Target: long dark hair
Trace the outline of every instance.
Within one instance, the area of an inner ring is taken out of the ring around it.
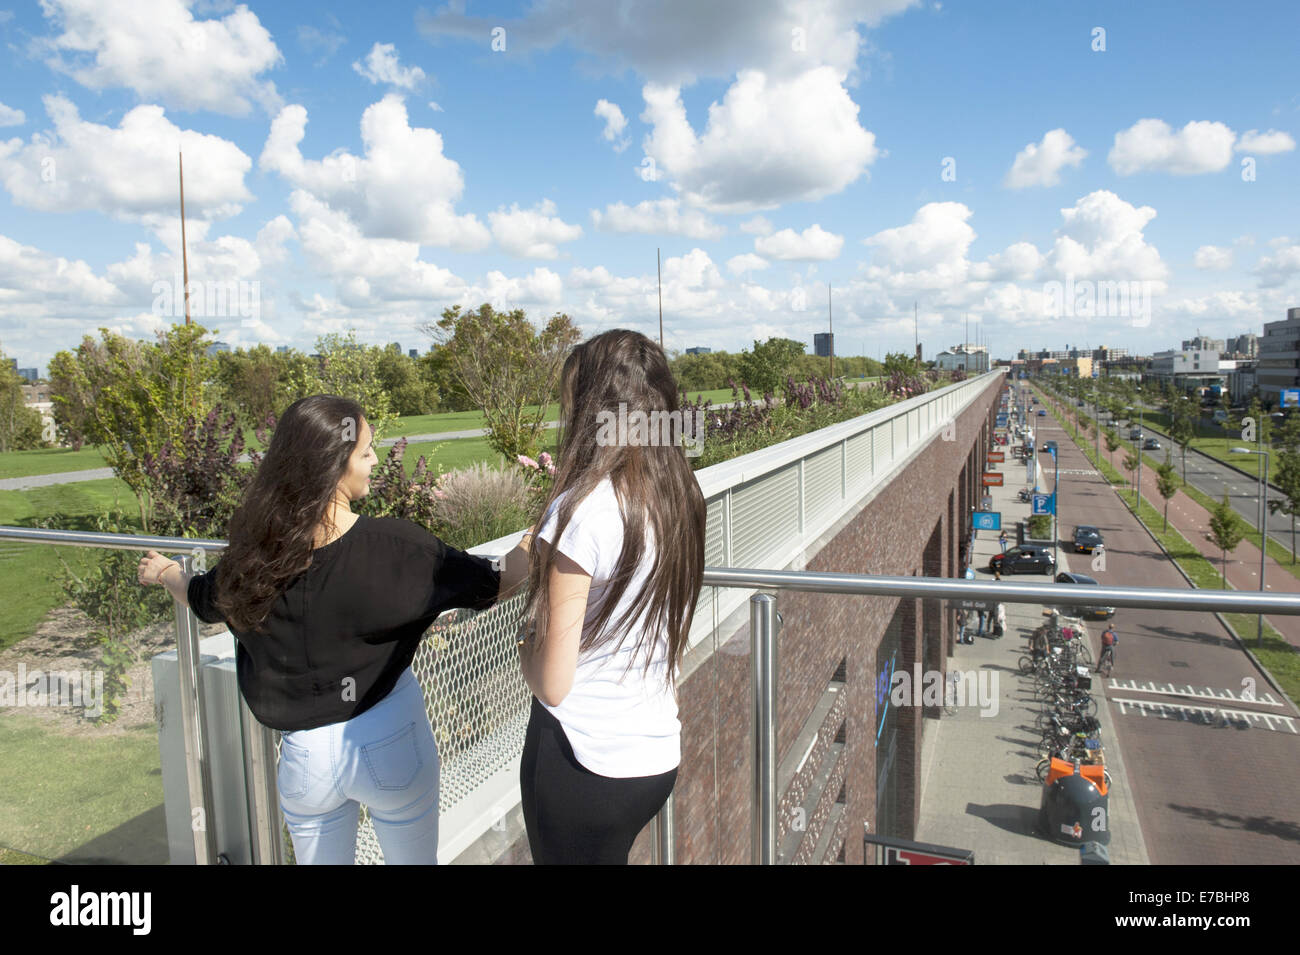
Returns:
[[[311,565],[314,542],[319,528],[329,522],[335,490],[347,471],[348,461],[362,435],[363,411],[354,400],[332,395],[314,395],[293,402],[277,422],[270,446],[227,526],[228,547],[220,559],[216,607],[236,631],[265,632],[262,626],[279,594]]]
[[[645,631],[639,636],[632,657],[652,659],[655,639],[662,633],[667,639],[669,680],[674,683],[696,606],[703,577],[706,504],[682,446],[669,444],[618,445],[599,440],[604,411],[617,417],[622,402],[628,414],[679,411],[676,383],[661,348],[643,334],[617,328],[594,337],[572,349],[561,371],[561,422],[555,482],[542,507],[542,515],[560,495],[568,493],[558,511],[552,542],[558,542],[579,503],[607,476],[612,482],[623,520],[624,537],[615,575],[608,581],[598,617],[580,641],[580,651],[615,640],[619,648],[628,637],[631,625],[648,606]],[[535,642],[545,640],[550,607],[547,583],[557,552],[552,545],[543,560],[539,549],[530,549],[529,596],[524,612]],[[646,519],[653,529],[656,552],[644,587],[613,629],[603,631],[644,557]]]

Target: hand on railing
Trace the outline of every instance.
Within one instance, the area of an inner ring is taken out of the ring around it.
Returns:
[[[175,561],[150,550],[141,559],[138,566],[138,575],[139,581],[142,585],[157,584],[163,584],[162,576],[170,566],[179,568]]]

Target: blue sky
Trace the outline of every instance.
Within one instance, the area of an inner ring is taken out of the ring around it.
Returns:
[[[914,301],[926,357],[961,340],[967,314],[1000,356],[1018,349],[1104,343],[1150,353],[1201,331],[1217,337],[1260,330],[1300,302],[1299,78],[1293,53],[1300,12],[1297,3],[836,2],[579,0],[440,5],[48,0],[0,9],[0,311],[0,350],[43,372],[51,356],[102,326],[142,339],[176,319],[161,306],[180,268],[175,153],[184,144],[191,281],[238,285],[242,300],[196,299],[195,318],[232,345],[285,344],[310,351],[317,334],[355,329],[359,340],[427,350],[432,340],[417,328],[453,304],[524,308],[536,322],[564,310],[589,334],[620,326],[658,335],[655,248],[663,250],[665,346],[739,349],[774,334],[806,341],[825,328],[827,283],[833,284],[837,353],[875,355],[912,346]],[[1140,285],[1150,309],[1051,310],[1050,282]]]

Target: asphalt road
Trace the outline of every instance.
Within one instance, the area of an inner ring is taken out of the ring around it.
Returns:
[[[1152,864],[1300,864],[1300,733],[1300,716],[1284,704],[1275,705],[1267,683],[1211,614],[1124,609],[1112,620],[1119,638],[1116,667],[1110,679],[1094,681],[1094,694],[1104,694],[1125,764]],[[1096,524],[1106,541],[1104,570],[1080,554],[1073,564],[1105,585],[1186,588],[1188,584],[1123,504],[1053,418],[1038,418],[1039,441],[1057,440],[1063,473],[1057,501],[1064,548],[1074,524]],[[1243,699],[1246,688],[1253,688],[1255,700]]]

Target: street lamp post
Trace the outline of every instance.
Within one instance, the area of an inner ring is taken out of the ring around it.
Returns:
[[[1260,473],[1260,486],[1258,498],[1258,524],[1260,536],[1260,581],[1259,588],[1262,594],[1265,588],[1266,529],[1265,525],[1266,503],[1265,495],[1266,479],[1268,473],[1269,451],[1255,450],[1239,447],[1230,449],[1235,454],[1252,454],[1262,456],[1263,460],[1262,469]],[[1262,645],[1262,614],[1258,614],[1257,619],[1257,646]]]

